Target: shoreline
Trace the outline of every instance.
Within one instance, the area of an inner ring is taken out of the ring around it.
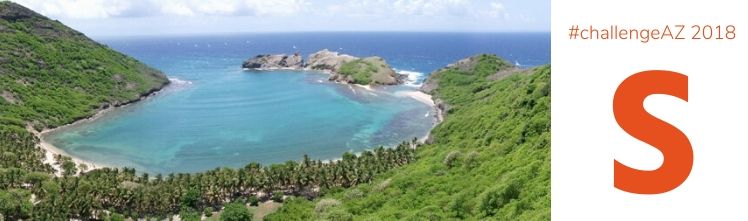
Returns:
[[[433,96],[421,90],[421,86],[417,86],[414,91],[398,91],[390,95],[397,97],[408,97],[431,107],[435,112],[434,116],[435,120],[434,125],[424,136],[419,138],[418,141],[422,144],[428,143],[431,139],[432,130],[439,124],[444,121],[444,111],[437,105],[437,101],[433,99]],[[253,68],[255,69],[242,68],[246,71],[275,71],[282,70],[299,71],[301,72],[306,71],[317,72],[323,74],[330,74],[330,71],[326,70],[314,70],[306,68],[299,69],[293,68]],[[357,87],[365,90],[369,92],[377,92],[377,87],[386,86],[391,86],[389,85],[379,85],[375,86],[369,85],[353,84],[347,83],[335,82],[333,83],[347,85],[350,87]]]
[[[78,174],[88,172],[96,169],[111,168],[120,168],[117,166],[110,165],[103,163],[98,163],[77,157],[54,145],[43,138],[49,134],[67,128],[94,121],[99,119],[109,113],[118,109],[147,100],[157,95],[171,85],[171,78],[169,82],[162,87],[154,90],[134,100],[117,105],[111,105],[105,108],[97,110],[95,114],[73,122],[53,128],[46,128],[41,131],[37,131],[29,126],[27,130],[33,134],[39,139],[38,147],[45,151],[45,156],[43,163],[48,164],[55,169],[54,175],[61,176],[61,165],[56,164],[55,156],[60,155],[68,157],[77,165]],[[423,136],[416,141],[421,144],[426,144],[431,136],[431,130],[443,121],[442,110],[436,104],[431,95],[415,88],[414,90],[398,91],[391,94],[393,96],[410,98],[427,105],[435,110],[435,121],[433,127]],[[384,91],[370,85],[346,84],[355,87],[371,92],[380,91]],[[327,159],[322,161],[329,162],[339,160],[343,158]],[[313,70],[296,70],[299,71],[313,71],[324,74],[324,72]],[[79,165],[85,165],[85,170],[81,169]],[[419,145],[413,144],[414,149]],[[271,70],[257,70],[260,71],[273,71]],[[344,84],[346,83],[334,82],[338,84]]]
[[[419,90],[416,90],[412,91],[400,91],[395,93],[396,96],[404,97],[408,97],[420,102],[426,104],[431,107],[436,108],[436,105],[431,95],[425,93]]]
[[[108,106],[108,107],[98,109],[95,114],[75,121],[67,124],[52,128],[46,128],[41,131],[37,131],[29,125],[26,129],[34,135],[40,142],[36,145],[45,152],[45,157],[42,163],[50,165],[55,170],[54,174],[59,177],[62,176],[62,172],[61,165],[56,164],[55,157],[56,155],[60,155],[68,157],[75,163],[78,170],[76,175],[82,173],[88,172],[96,169],[109,168],[120,168],[102,163],[96,163],[70,154],[58,147],[45,140],[44,137],[48,134],[67,128],[90,122],[97,120],[109,112],[135,104],[155,96],[172,84],[170,79],[159,88],[154,89],[148,92],[136,99],[118,104]],[[85,170],[79,167],[81,165],[85,165]]]
[[[436,100],[433,100],[432,95],[426,93],[420,90],[420,86],[413,91],[399,91],[394,93],[393,96],[404,97],[409,97],[427,105],[432,107],[436,112],[436,121],[435,125],[440,123],[444,120],[443,112],[436,104]],[[311,69],[306,67],[302,68],[297,68],[285,67],[283,68],[242,68],[243,71],[266,71],[270,72],[277,71],[285,71],[308,72],[315,72],[321,74],[332,74],[331,70],[319,70]],[[391,86],[389,85],[377,85],[377,86],[357,84],[339,82],[335,81],[330,81],[337,84],[347,85],[364,89],[370,92],[376,92],[376,87],[385,86]],[[426,135],[423,139],[424,142],[430,135]]]

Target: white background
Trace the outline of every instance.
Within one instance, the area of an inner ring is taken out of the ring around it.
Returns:
[[[552,218],[556,220],[748,220],[748,103],[748,15],[745,1],[588,1],[552,1]],[[652,95],[645,102],[645,108],[651,113],[677,127],[689,137],[694,150],[694,164],[689,178],[679,187],[667,193],[655,195],[642,195],[623,192],[613,187],[613,164],[614,158],[631,167],[646,170],[657,169],[662,162],[662,155],[658,150],[629,136],[616,124],[612,111],[612,97],[619,83],[632,74],[642,71],[659,69],[678,72],[689,76],[689,101],[685,102],[677,98],[664,95]],[[601,27],[616,24],[627,27],[651,28],[668,24],[736,25],[736,39],[728,41],[654,40],[644,45],[637,41],[569,40],[568,30],[572,24],[583,26],[595,25]]]

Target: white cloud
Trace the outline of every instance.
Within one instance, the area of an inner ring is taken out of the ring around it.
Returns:
[[[185,4],[187,8],[193,10],[199,14],[214,15],[231,15],[236,13],[241,8],[237,1],[225,0],[211,0],[207,1],[192,1]]]
[[[133,6],[134,1],[114,0],[109,1],[99,0],[62,0],[56,1],[34,0],[21,0],[16,2],[38,11],[43,14],[53,16],[61,16],[73,18],[81,18],[85,19],[92,18],[102,18],[123,15],[128,13],[128,9]]]
[[[187,4],[180,2],[165,2],[160,9],[161,12],[165,14],[174,15],[187,16],[191,16],[195,15],[195,13]]]
[[[17,2],[48,16],[58,18],[89,19],[119,17],[164,16],[174,15],[179,16],[216,15],[285,16],[294,15],[302,11],[306,6],[311,5],[305,0],[57,0],[53,1],[47,0],[14,0]]]
[[[387,16],[394,17],[401,16],[416,17],[420,16],[433,17],[442,17],[447,16],[473,18],[489,17],[493,18],[505,16],[507,10],[501,2],[479,2],[467,0],[349,0],[341,4],[328,5],[326,9],[328,13],[344,14],[350,16]]]
[[[276,31],[450,31],[497,31],[550,30],[550,0],[13,0],[51,18],[59,20],[87,34],[92,33],[96,35],[111,35],[139,33],[159,34],[164,33],[269,32]]]
[[[327,7],[329,15],[343,15],[353,17],[361,17],[383,15],[388,14],[392,11],[391,6],[391,2],[387,0],[348,0],[348,1],[338,4],[331,5]]]
[[[506,16],[506,9],[501,2],[473,2],[469,0],[350,0],[340,3],[329,3],[315,10],[309,0],[16,0],[16,1],[45,15],[56,18],[89,19],[121,17],[170,16],[198,16],[202,15],[219,16],[289,16],[298,15],[304,12],[325,13],[336,16],[348,16],[352,17],[375,16],[385,17],[402,16],[445,16],[468,17],[487,17],[496,18]]]
[[[267,15],[292,15],[296,14],[304,9],[311,4],[303,0],[274,0],[270,1],[266,0],[246,0],[244,4],[249,11],[254,15],[264,16]]]
[[[397,13],[407,15],[461,15],[468,11],[471,5],[470,1],[464,0],[396,0],[393,4],[394,11]]]
[[[504,19],[508,15],[505,8],[503,4],[498,2],[491,2],[487,11],[485,11],[485,15],[489,17],[497,18],[504,17]]]

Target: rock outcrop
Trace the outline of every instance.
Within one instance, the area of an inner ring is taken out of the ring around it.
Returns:
[[[324,49],[310,55],[306,67],[311,70],[328,71],[332,73],[337,73],[343,64],[349,62],[359,59],[359,58],[350,55],[344,54],[340,54],[337,52],[329,51],[328,49]]]
[[[284,54],[272,55],[259,55],[244,62],[242,66],[248,69],[260,69],[264,70],[275,69],[310,70],[321,71],[331,74],[329,80],[343,83],[347,83],[367,85],[390,85],[401,84],[406,76],[398,74],[389,66],[383,58],[379,57],[371,57],[361,58],[324,49],[310,55],[306,63],[304,61],[298,53],[292,56],[288,56]]]
[[[243,68],[254,69],[300,69],[304,67],[304,62],[302,57],[297,53],[289,56],[285,54],[271,55],[258,55],[244,62],[242,66]]]

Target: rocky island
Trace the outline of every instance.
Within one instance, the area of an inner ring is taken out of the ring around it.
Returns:
[[[244,62],[242,66],[243,68],[254,69],[263,69],[267,70],[272,69],[299,69],[304,67],[303,58],[297,53],[290,56],[285,54],[271,55],[258,55]]]
[[[306,61],[297,53],[290,55],[283,54],[269,55],[258,55],[247,60],[243,63],[242,67],[246,69],[263,70],[276,70],[280,69],[289,70],[310,70],[319,71],[331,74],[329,80],[342,83],[358,84],[363,85],[393,85],[402,84],[406,76],[397,73],[386,62],[383,58],[374,56],[361,58],[324,49],[308,56]]]

